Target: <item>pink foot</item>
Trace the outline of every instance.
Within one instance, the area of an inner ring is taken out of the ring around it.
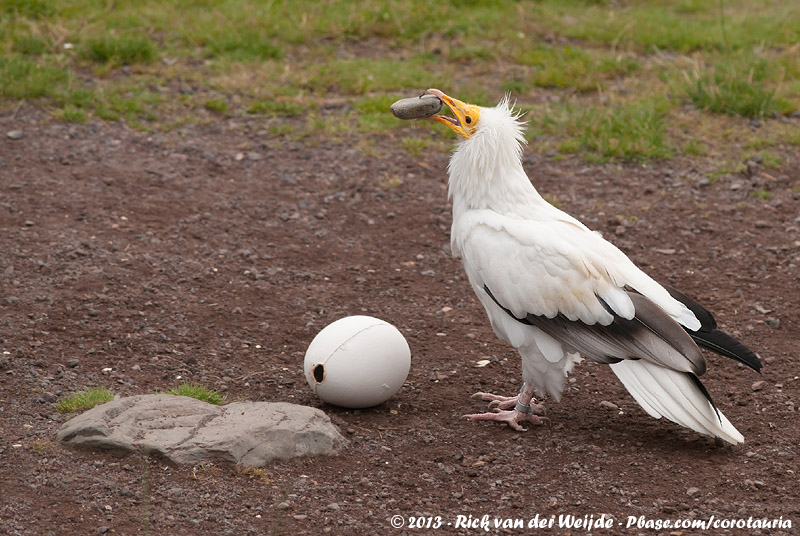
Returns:
[[[529,422],[535,425],[540,425],[545,423],[544,419],[532,413],[527,413],[514,409],[501,411],[466,415],[464,417],[471,420],[492,421],[504,422],[513,429],[519,431],[528,431],[519,424],[522,422]]]
[[[528,422],[537,425],[544,424],[544,419],[539,416],[545,414],[544,405],[532,403],[533,389],[523,384],[519,395],[511,397],[502,396],[480,392],[471,396],[479,397],[483,400],[490,401],[489,406],[490,412],[478,414],[464,415],[471,420],[482,420],[504,422],[517,431],[527,431],[519,423]]]

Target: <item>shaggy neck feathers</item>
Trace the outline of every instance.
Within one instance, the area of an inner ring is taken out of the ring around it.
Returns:
[[[521,161],[522,145],[525,141],[523,124],[519,119],[519,114],[512,111],[507,96],[495,108],[482,108],[478,128],[475,134],[459,144],[449,163],[449,196],[452,200],[455,215],[471,209],[508,209],[520,203],[529,203],[541,198],[531,184],[522,167]]]

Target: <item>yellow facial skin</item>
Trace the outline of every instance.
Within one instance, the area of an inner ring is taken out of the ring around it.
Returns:
[[[436,96],[444,102],[452,112],[455,117],[453,118],[436,114],[428,119],[442,123],[447,126],[458,135],[465,138],[471,137],[477,131],[477,125],[480,115],[480,108],[474,105],[468,104],[448,96],[439,90],[431,88],[425,92]]]

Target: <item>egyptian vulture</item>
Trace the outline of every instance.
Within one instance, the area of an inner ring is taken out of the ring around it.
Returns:
[[[524,125],[506,97],[495,107],[480,107],[462,102],[432,88],[425,93],[437,96],[451,110],[452,116],[434,115],[429,118],[447,126],[462,138],[449,161],[449,193],[453,209],[451,244],[453,254],[461,259],[469,281],[488,316],[496,336],[517,349],[522,358],[523,385],[518,396],[506,397],[478,392],[494,411],[466,416],[471,419],[501,421],[520,431],[523,423],[541,424],[540,405],[531,403],[534,395],[561,400],[566,377],[580,357],[609,366],[633,397],[649,415],[657,419],[663,417],[695,431],[735,444],[743,441],[743,436],[717,408],[699,378],[706,371],[706,361],[697,345],[744,363],[758,372],[762,366],[757,355],[718,329],[712,314],[680,292],[655,281],[635,265],[622,251],[574,218],[547,202],[535,189],[521,165]]]

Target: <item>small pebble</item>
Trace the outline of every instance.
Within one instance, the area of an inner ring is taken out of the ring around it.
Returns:
[[[74,368],[78,366],[80,362],[78,359],[72,359],[67,362],[67,366],[71,368]]]
[[[776,328],[780,326],[780,320],[777,318],[771,317],[769,317],[765,319],[765,323],[770,326]]]
[[[756,391],[761,391],[767,384],[767,382],[763,380],[759,380],[759,381],[754,382],[751,387],[752,390],[758,392]]]
[[[602,407],[613,410],[618,410],[619,408],[617,405],[611,402],[604,400],[598,404]]]
[[[18,140],[22,138],[23,138],[24,134],[22,130],[13,130],[7,132],[7,137],[13,140]]]
[[[687,489],[687,495],[691,497],[695,497],[701,493],[700,489],[695,487],[691,487]]]
[[[336,511],[341,509],[341,508],[338,503],[336,503],[334,502],[327,505],[327,509]]]
[[[701,177],[697,182],[697,186],[701,188],[710,186],[711,184],[711,180],[707,177]]]

